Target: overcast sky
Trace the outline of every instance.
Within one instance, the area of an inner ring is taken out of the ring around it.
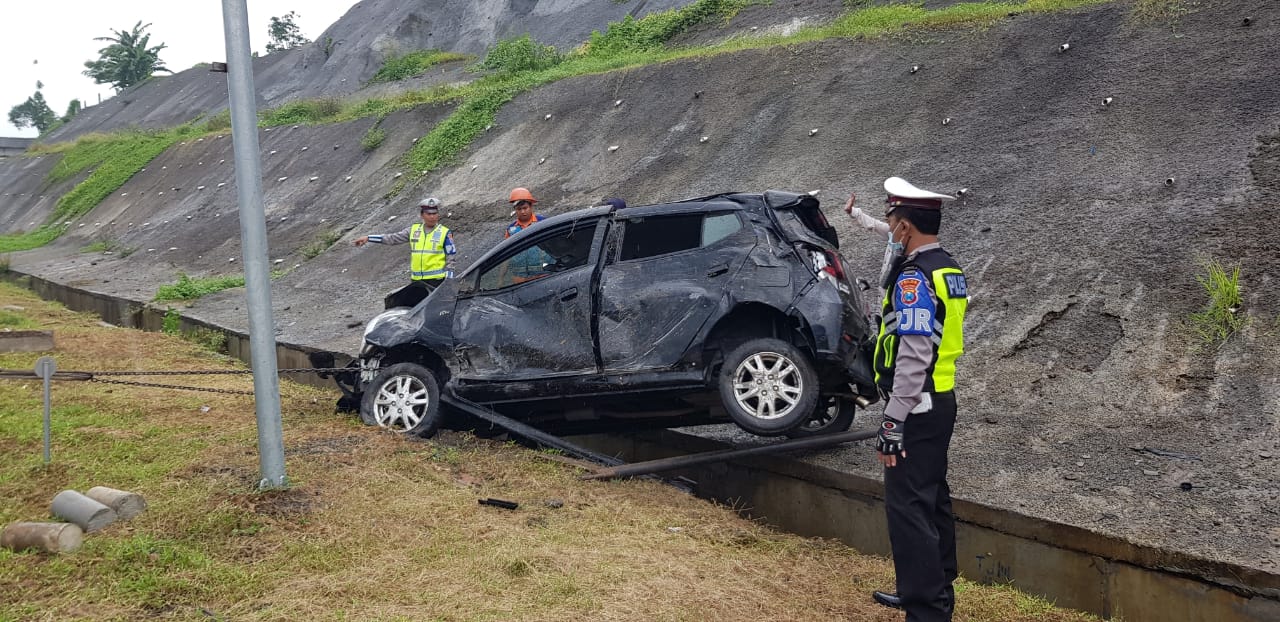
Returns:
[[[112,35],[112,30],[130,30],[139,21],[152,24],[150,45],[166,44],[159,57],[169,69],[177,73],[201,62],[226,59],[221,0],[25,0],[4,2],[5,27],[0,46],[0,136],[37,136],[35,129],[18,130],[8,122],[8,111],[35,93],[37,80],[44,83],[43,97],[57,115],[64,114],[71,99],[78,98],[87,106],[114,95],[111,85],[98,85],[82,74],[86,61],[98,58],[98,50],[109,44],[93,38]],[[251,49],[264,54],[270,18],[294,11],[299,15],[295,22],[306,38],[313,40],[355,4],[358,0],[247,0]]]

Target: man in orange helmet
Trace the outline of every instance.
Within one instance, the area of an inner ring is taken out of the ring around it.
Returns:
[[[504,238],[509,238],[544,218],[534,212],[534,205],[537,201],[527,188],[519,187],[512,190],[509,197],[509,201],[514,209],[516,220],[507,227]]]

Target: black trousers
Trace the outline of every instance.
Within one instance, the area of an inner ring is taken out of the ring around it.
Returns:
[[[957,576],[954,518],[947,481],[948,451],[956,417],[956,401],[953,393],[934,393],[932,411],[908,415],[904,432],[904,448],[908,457],[899,457],[897,466],[885,469],[886,512],[897,581],[897,590],[907,614],[907,622],[951,621],[954,604],[953,583]]]

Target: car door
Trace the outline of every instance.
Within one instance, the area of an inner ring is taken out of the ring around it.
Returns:
[[[621,373],[668,368],[675,364],[724,298],[730,283],[756,241],[754,233],[743,221],[740,211],[706,211],[673,213],[660,207],[629,212],[617,219],[609,236],[606,264],[601,273],[598,329],[601,359],[605,373]]]
[[[453,331],[460,379],[482,381],[510,381],[578,375],[598,371],[591,331],[592,281],[600,240],[596,230],[601,221],[600,217],[522,233],[529,237],[488,261],[471,275],[456,302]]]

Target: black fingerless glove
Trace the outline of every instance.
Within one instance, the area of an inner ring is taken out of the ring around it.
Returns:
[[[884,455],[895,455],[900,454],[903,450],[903,434],[905,426],[905,422],[900,422],[885,415],[882,420],[879,433],[877,437],[877,448],[880,453]]]

